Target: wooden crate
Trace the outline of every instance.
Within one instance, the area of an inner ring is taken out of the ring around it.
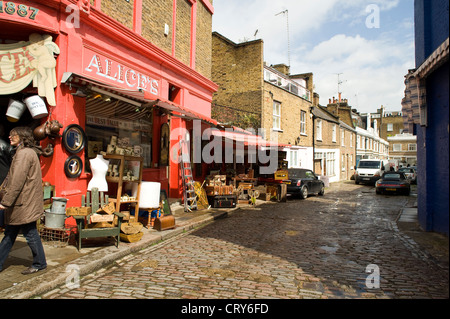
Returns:
[[[92,214],[90,217],[90,221],[91,223],[108,222],[113,222],[114,220],[114,215],[102,214]]]
[[[91,207],[68,207],[70,208],[66,208],[66,215],[69,216],[86,216],[90,214],[91,212]]]

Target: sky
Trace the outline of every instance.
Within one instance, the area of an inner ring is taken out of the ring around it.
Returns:
[[[290,74],[313,73],[315,91],[320,97],[319,104],[326,106],[330,98],[338,96],[338,85],[343,98],[348,99],[349,105],[361,112],[375,112],[383,105],[387,111],[401,111],[401,101],[404,96],[404,76],[415,66],[414,57],[414,0],[225,0],[214,0],[213,30],[236,43],[260,39],[264,40],[264,60],[269,66],[282,63],[290,65]]]

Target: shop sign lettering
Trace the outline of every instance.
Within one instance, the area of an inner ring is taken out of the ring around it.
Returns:
[[[149,131],[149,124],[141,123],[133,121],[129,121],[121,119],[109,118],[95,116],[87,115],[86,118],[86,124],[113,128],[133,131],[137,130],[142,131]]]
[[[116,83],[119,87],[146,91],[154,95],[158,95],[159,91],[159,81],[115,61],[101,56],[98,54],[94,54],[89,60],[89,62],[84,70],[89,74],[97,78],[107,79]]]
[[[38,15],[39,9],[32,7],[27,6],[23,4],[16,4],[13,2],[8,2],[0,1],[0,14],[17,15],[20,17],[27,17],[32,20],[35,20],[37,15]]]
[[[12,94],[21,91],[33,80],[33,86],[38,88],[38,94],[43,97],[46,97],[49,105],[56,106],[54,90],[57,84],[55,71],[56,61],[54,54],[60,54],[58,46],[52,42],[52,38],[49,34],[44,36],[34,33],[29,36],[29,41],[23,41],[12,44],[0,44],[0,95]]]

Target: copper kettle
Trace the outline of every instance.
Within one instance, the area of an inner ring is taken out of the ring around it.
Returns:
[[[46,136],[46,128],[47,122],[44,122],[44,123],[37,127],[33,130],[33,134],[35,138],[35,140],[39,141],[43,140]]]

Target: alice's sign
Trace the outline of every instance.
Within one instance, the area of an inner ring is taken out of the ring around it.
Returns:
[[[103,56],[95,52],[89,50],[85,50],[85,58],[82,60],[87,61],[83,71],[84,72],[93,78],[110,83],[118,87],[133,90],[139,90],[146,91],[154,95],[159,95],[159,81],[141,72],[126,65],[109,58]]]
[[[56,106],[54,89],[57,85],[55,68],[57,63],[54,54],[61,53],[58,47],[52,40],[51,35],[42,35],[34,33],[29,36],[29,41],[23,41],[12,44],[0,44],[0,95],[12,94],[19,92],[29,85],[33,80],[33,86],[38,88],[38,94],[42,97],[46,97],[48,104],[52,106]]]

